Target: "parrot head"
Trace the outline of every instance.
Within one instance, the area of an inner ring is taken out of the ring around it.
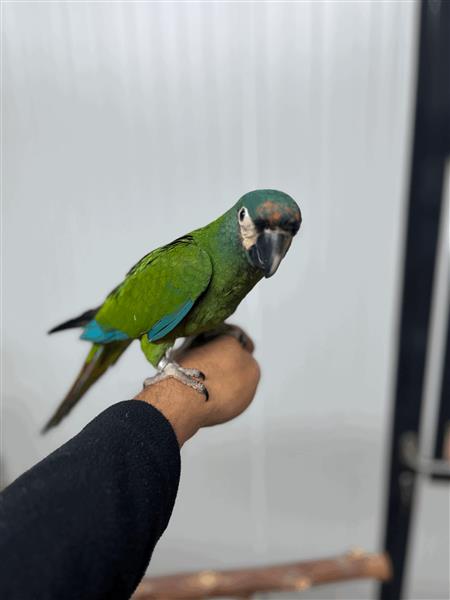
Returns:
[[[239,200],[235,206],[241,244],[246,252],[249,262],[256,268],[262,270],[266,278],[271,277],[276,271],[291,245],[292,239],[296,234],[300,227],[302,219],[300,210],[296,202],[288,195],[280,191],[272,190],[256,190],[246,194]]]

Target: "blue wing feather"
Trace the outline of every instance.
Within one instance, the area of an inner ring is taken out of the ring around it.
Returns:
[[[178,325],[191,309],[195,302],[190,299],[184,303],[175,311],[163,317],[153,325],[147,334],[148,339],[151,343],[162,338]],[[96,343],[104,344],[116,341],[120,341],[130,339],[126,333],[114,328],[108,328],[101,325],[94,319],[87,324],[81,336],[81,339]]]
[[[80,338],[95,343],[105,344],[107,343],[129,339],[129,336],[125,333],[117,329],[103,327],[94,319],[87,324]]]
[[[157,322],[152,327],[147,334],[148,339],[151,343],[162,338],[175,328],[187,314],[191,309],[194,303],[191,299],[189,299],[175,311],[163,317]]]

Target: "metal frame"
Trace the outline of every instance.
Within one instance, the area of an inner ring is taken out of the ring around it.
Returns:
[[[421,5],[419,55],[414,141],[410,182],[406,245],[395,401],[392,420],[390,459],[384,540],[384,548],[392,560],[393,578],[380,587],[379,598],[383,600],[399,600],[402,596],[402,586],[407,554],[411,517],[413,512],[415,485],[418,463],[405,460],[405,445],[420,434],[420,420],[432,296],[433,278],[442,201],[445,160],[450,148],[450,1],[424,0]]]
[[[441,387],[440,404],[437,422],[437,429],[434,454],[436,460],[442,463],[444,441],[446,436],[450,435],[448,428],[448,424],[450,421],[450,309],[447,318],[447,334],[444,364],[444,370]],[[432,476],[434,480],[448,480],[448,476],[433,471]]]

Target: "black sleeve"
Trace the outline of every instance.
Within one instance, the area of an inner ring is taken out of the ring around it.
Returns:
[[[119,403],[107,409],[83,429],[79,434],[20,477],[0,494],[0,599],[5,600],[47,600],[124,599],[129,598],[145,572],[155,545],[168,524],[176,496],[180,472],[179,446],[172,427],[159,411],[144,402],[132,400]]]

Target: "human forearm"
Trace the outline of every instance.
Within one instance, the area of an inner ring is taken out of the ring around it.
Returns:
[[[175,499],[180,469],[178,444],[169,423],[158,411],[140,402],[128,401],[116,404],[102,413],[79,434],[18,479],[0,495],[0,597],[6,599],[39,598],[43,600],[59,598],[80,600],[90,598],[124,599],[129,597],[145,571],[155,544],[167,525]]]
[[[209,396],[207,403],[203,396],[172,379],[163,381],[140,392],[136,398],[145,402],[131,401],[121,402],[106,410],[71,440],[18,479],[0,495],[0,597],[11,600],[36,597],[42,600],[60,598],[82,600],[95,597],[121,600],[129,597],[143,574],[155,545],[168,523],[175,499],[179,476],[179,447],[201,427],[222,423],[240,414],[251,403],[259,378],[259,367],[249,352],[233,337],[222,336],[187,351],[178,358],[182,365],[199,369],[205,373]]]

